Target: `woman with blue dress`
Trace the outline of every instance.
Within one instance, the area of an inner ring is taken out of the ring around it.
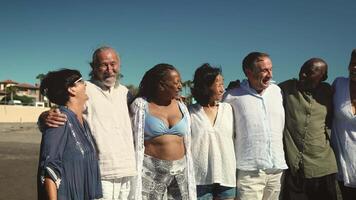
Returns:
[[[88,98],[85,92],[86,86],[79,71],[67,69],[63,69],[58,71],[49,72],[41,82],[40,91],[45,96],[53,103],[57,104],[62,113],[66,114],[67,118],[65,125],[57,128],[48,128],[44,130],[42,136],[40,154],[38,172],[38,199],[82,200],[88,200],[102,198],[102,192],[98,162],[98,158],[95,143],[92,137],[89,126],[83,117],[84,105]]]

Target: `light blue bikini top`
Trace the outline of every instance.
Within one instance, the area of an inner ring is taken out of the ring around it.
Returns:
[[[168,134],[171,135],[175,135],[182,136],[188,133],[188,127],[187,118],[184,114],[180,121],[170,128],[168,126],[166,123],[157,117],[154,116],[149,113],[148,104],[145,111],[145,115],[144,140],[149,140],[159,136]],[[180,110],[183,114],[180,104],[178,104]]]

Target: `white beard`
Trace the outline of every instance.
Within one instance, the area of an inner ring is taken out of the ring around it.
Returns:
[[[105,86],[109,87],[113,87],[116,83],[116,77],[110,77],[108,78],[107,78],[103,81],[102,82]]]

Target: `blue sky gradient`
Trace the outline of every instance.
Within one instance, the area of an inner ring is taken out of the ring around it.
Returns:
[[[222,68],[226,85],[232,80],[245,78],[241,67],[242,58],[252,51],[260,51],[269,53],[272,59],[274,80],[278,82],[297,76],[301,65],[311,57],[322,57],[329,65],[329,83],[337,76],[347,76],[347,68],[350,57],[351,50],[356,47],[356,1],[333,0],[263,1],[254,0],[238,1],[227,0],[219,1],[169,1],[63,1],[20,1],[15,0],[0,2],[0,80],[9,79],[34,84],[38,74],[64,67],[79,69],[87,79],[90,69],[89,64],[93,50],[102,45],[113,46],[121,56],[123,83],[138,85],[145,71],[157,64],[163,62],[172,64],[178,68],[184,80],[192,79],[195,69],[203,63],[208,62]]]

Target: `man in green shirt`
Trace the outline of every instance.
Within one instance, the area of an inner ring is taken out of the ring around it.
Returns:
[[[312,58],[305,62],[301,68],[299,75],[299,80],[294,79],[288,80],[279,84],[283,93],[283,100],[285,111],[284,143],[287,163],[289,168],[286,172],[282,195],[284,200],[312,200],[316,199],[331,200],[337,199],[335,175],[337,168],[335,157],[329,142],[330,137],[328,130],[331,121],[332,107],[332,90],[330,85],[324,82],[327,78],[327,66],[326,62],[318,58]]]

